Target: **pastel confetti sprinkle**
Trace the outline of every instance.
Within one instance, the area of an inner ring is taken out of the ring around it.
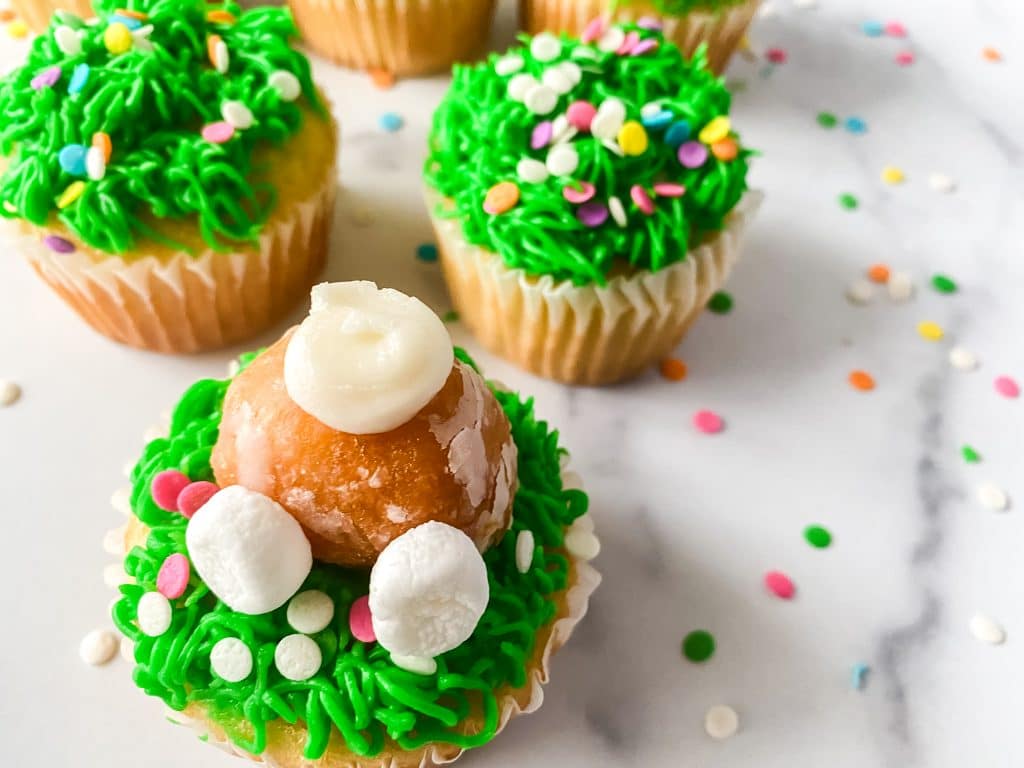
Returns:
[[[564,198],[571,203],[576,204],[582,204],[593,198],[596,193],[596,187],[589,182],[581,181],[574,184],[567,184],[562,190]]]
[[[87,149],[84,145],[78,144],[67,144],[58,153],[58,164],[63,171],[71,175],[78,176],[85,176],[87,171],[86,166],[86,159]]]
[[[917,326],[917,332],[922,338],[928,341],[940,341],[944,336],[944,331],[942,327],[933,321],[920,321]]]
[[[183,473],[177,470],[169,469],[156,474],[151,482],[150,489],[153,500],[158,507],[166,511],[178,511],[177,499],[182,490],[191,483],[190,479]]]
[[[202,128],[201,135],[203,139],[213,144],[220,144],[228,142],[235,135],[235,127],[226,121],[218,121],[207,125]]]
[[[693,417],[693,423],[696,429],[705,434],[717,434],[724,430],[724,421],[721,416],[714,412],[709,410],[700,410],[695,413]]]
[[[619,197],[611,196],[608,201],[609,211],[613,220],[619,228],[623,228],[627,226],[628,221],[624,207]]]
[[[62,69],[58,66],[54,66],[46,69],[41,73],[35,76],[30,82],[30,86],[35,90],[41,90],[47,87],[51,87],[57,83],[62,75]]]
[[[715,639],[711,633],[705,630],[700,629],[689,632],[684,638],[682,645],[682,652],[686,659],[694,663],[701,663],[711,658],[715,652],[716,644]]]
[[[663,197],[675,198],[683,196],[686,190],[685,186],[681,184],[670,182],[658,182],[653,185],[653,189],[656,195]]]
[[[1000,375],[992,382],[997,393],[1006,398],[1014,399],[1019,397],[1020,393],[1020,388],[1017,382],[1009,376],[1005,375]]]
[[[912,277],[907,272],[893,272],[890,275],[887,285],[887,290],[890,297],[893,301],[900,302],[907,301],[914,295],[915,289]]]
[[[977,614],[969,621],[969,628],[972,635],[979,641],[991,645],[1000,645],[1004,643],[1006,639],[1006,632],[995,620],[984,614]]]
[[[79,180],[71,183],[61,194],[56,201],[57,208],[62,210],[68,208],[82,196],[86,189],[86,185],[84,181]]]
[[[712,144],[711,147],[712,154],[718,159],[724,161],[730,161],[736,158],[738,154],[738,146],[733,139],[728,137]]]
[[[873,20],[862,22],[861,29],[864,34],[870,37],[879,37],[884,33],[885,27],[881,22]]]
[[[688,371],[685,362],[677,358],[667,358],[660,363],[659,370],[661,375],[666,379],[672,381],[681,381],[685,379]]]
[[[142,25],[142,20],[117,12],[110,17],[110,21],[122,24],[132,31],[139,29]]]
[[[207,37],[207,53],[209,61],[213,65],[217,72],[223,74],[227,72],[229,68],[230,62],[229,52],[226,44],[220,36],[214,34]]]
[[[951,294],[956,292],[958,287],[955,281],[951,278],[941,273],[936,273],[931,279],[931,285],[937,292],[945,294]]]
[[[858,199],[853,194],[847,193],[841,193],[838,199],[840,206],[846,210],[852,211],[857,209],[859,205]]]
[[[1002,60],[1002,55],[998,49],[987,46],[982,49],[982,57],[989,62],[998,62]]]
[[[535,539],[531,530],[520,530],[517,536],[515,548],[515,556],[517,571],[522,574],[528,573],[532,564],[535,554]]]
[[[577,210],[577,219],[586,226],[592,228],[598,227],[605,223],[609,216],[609,210],[607,206],[604,202],[597,200],[591,200],[580,206]]]
[[[914,63],[915,59],[915,54],[911,51],[902,51],[897,53],[894,60],[898,64],[902,66],[908,66]]]
[[[212,23],[234,24],[237,20],[233,13],[222,9],[214,9],[216,10],[211,10],[206,13],[206,20]]]
[[[905,180],[905,175],[903,171],[897,167],[893,166],[886,166],[882,168],[881,177],[884,182],[891,185],[900,184]]]
[[[113,148],[111,139],[109,135],[103,132],[95,132],[91,138],[91,146],[99,149],[102,151],[104,162],[109,163]]]
[[[581,41],[588,44],[602,37],[607,29],[607,20],[603,17],[595,17],[585,27],[581,35]]]
[[[392,112],[388,112],[383,114],[379,117],[378,124],[383,131],[390,133],[396,132],[402,128],[404,121],[400,115]]]
[[[652,199],[643,187],[639,185],[633,185],[630,190],[630,197],[634,204],[647,216],[653,215],[655,211],[655,207]]]
[[[848,117],[844,123],[844,127],[849,133],[860,134],[867,132],[868,128],[867,123],[859,117]]]
[[[653,38],[648,38],[643,40],[642,40],[632,48],[630,55],[634,57],[641,56],[644,54],[656,49],[659,45],[659,42]]]
[[[887,265],[879,263],[870,266],[867,272],[868,279],[877,284],[885,284],[889,279],[891,274],[890,269]]]
[[[73,95],[82,91],[86,85],[88,81],[90,73],[90,68],[88,64],[84,63],[80,63],[74,68],[68,87],[68,93]]]
[[[780,571],[769,571],[764,575],[763,579],[765,587],[773,594],[781,599],[788,600],[794,596],[796,591],[796,587],[792,580],[785,574]]]
[[[981,461],[981,457],[977,450],[968,444],[966,444],[961,447],[961,456],[966,463],[978,463]]]
[[[722,140],[728,136],[731,129],[730,119],[726,116],[721,115],[714,118],[705,125],[698,135],[700,142],[709,145]]]
[[[694,141],[687,141],[679,146],[677,153],[677,158],[682,166],[689,169],[699,168],[706,162],[708,155],[708,149],[704,144]]]
[[[678,148],[689,139],[691,131],[689,123],[685,120],[678,120],[671,124],[665,134],[664,139],[665,143],[671,147]]]
[[[416,247],[416,256],[418,260],[428,263],[436,262],[438,258],[438,249],[436,245],[432,243],[423,243]]]
[[[845,296],[850,303],[855,305],[862,306],[870,303],[874,300],[875,292],[874,286],[869,282],[865,280],[855,280],[848,285],[845,292]]]
[[[829,112],[819,112],[816,118],[817,123],[822,127],[828,129],[832,129],[838,124],[838,120],[836,116]]]
[[[782,64],[786,62],[787,58],[787,52],[783,49],[775,47],[777,48],[770,48],[765,51],[765,58],[770,62],[774,64]]]
[[[65,239],[55,235],[47,235],[43,240],[43,244],[53,251],[57,253],[69,254],[75,252],[75,247],[73,243]]]
[[[956,186],[956,182],[950,177],[942,173],[935,172],[929,175],[928,180],[929,186],[934,190],[941,193],[949,193],[955,190]]]
[[[638,122],[634,121],[626,121],[619,131],[617,137],[617,142],[626,156],[638,156],[644,153],[648,147],[649,142],[647,133],[643,126]]]
[[[639,33],[634,30],[627,33],[623,40],[623,41],[615,51],[617,55],[622,56],[628,55],[639,42],[640,40]]]
[[[854,664],[851,670],[851,687],[855,690],[865,690],[870,671],[870,667],[866,663],[859,662]]]
[[[14,404],[20,399],[22,391],[20,386],[16,383],[12,381],[4,379],[0,379],[0,407],[8,407]]]
[[[711,295],[706,306],[713,313],[722,315],[727,314],[731,311],[734,305],[733,297],[728,293],[724,291],[718,291]]]
[[[215,483],[207,481],[197,481],[188,484],[178,493],[175,503],[177,510],[185,517],[190,519],[199,509],[217,493],[220,489]]]
[[[301,95],[302,89],[301,85],[297,77],[290,72],[283,70],[277,70],[268,75],[267,84],[276,91],[281,99],[286,102],[290,102],[295,100]]]
[[[173,553],[166,558],[159,569],[156,582],[157,590],[169,600],[177,599],[183,595],[188,585],[190,572],[190,564],[186,556],[180,553]]]
[[[395,85],[396,79],[394,73],[381,69],[369,69],[368,74],[374,87],[381,90],[387,90],[391,88]]]
[[[590,103],[586,101],[578,100],[570,104],[566,112],[566,117],[570,125],[583,132],[588,132],[592,122],[597,113],[597,109]]]
[[[523,182],[534,184],[544,182],[550,175],[546,166],[542,161],[527,157],[522,157],[517,164],[517,175]]]
[[[540,149],[548,145],[552,139],[553,131],[553,125],[551,121],[542,121],[535,126],[531,134],[530,147],[535,150]]]
[[[997,486],[989,483],[985,483],[978,486],[976,490],[976,495],[979,502],[987,509],[997,512],[1002,512],[1007,510],[1009,506],[1009,498],[1006,492]]]
[[[832,542],[832,534],[825,528],[819,525],[810,525],[804,529],[804,538],[812,547],[820,549],[828,548]]]
[[[353,601],[349,613],[349,628],[355,638],[361,642],[368,643],[376,641],[372,623],[372,616],[370,611],[368,595],[364,595]]]
[[[22,19],[15,19],[7,25],[6,30],[11,37],[18,39],[26,37],[30,31],[28,26]]]
[[[975,354],[966,347],[958,346],[951,349],[949,355],[949,362],[955,368],[962,371],[970,371],[974,370],[978,367],[979,362]]]
[[[876,388],[876,384],[874,379],[868,372],[861,370],[854,370],[848,376],[848,382],[853,388],[862,391],[870,391]]]
[[[114,22],[105,29],[103,37],[104,44],[108,51],[115,55],[122,54],[131,49],[134,41],[130,30],[124,23],[118,22]]]
[[[217,641],[213,646],[210,652],[211,669],[220,678],[228,682],[240,682],[249,676],[253,667],[253,659],[252,652],[242,640],[234,637],[226,637]]]
[[[735,710],[727,705],[715,705],[708,709],[705,715],[704,727],[707,734],[717,740],[723,740],[731,737],[737,733],[739,726],[739,717]]]
[[[518,204],[520,197],[519,187],[513,182],[506,181],[494,185],[487,192],[483,205],[484,211],[493,215],[497,215],[509,211]]]

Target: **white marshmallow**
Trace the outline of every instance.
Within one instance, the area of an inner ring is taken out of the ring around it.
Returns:
[[[393,654],[402,657],[432,658],[459,646],[470,637],[488,604],[489,594],[486,567],[473,541],[462,531],[441,522],[432,521],[416,527],[391,541],[381,553],[371,572],[369,590],[369,602],[374,630],[378,643]]]
[[[421,301],[392,289],[380,289],[372,282],[356,281],[339,283],[323,283],[313,288],[311,312],[292,336],[285,353],[284,380],[289,396],[304,410],[331,428],[353,434],[385,433],[407,422],[442,389],[455,361],[452,342],[444,323]]]
[[[186,530],[186,543],[189,556],[196,571],[213,593],[233,610],[248,614],[263,614],[280,607],[301,587],[312,566],[311,547],[299,523],[272,499],[240,486],[229,486],[216,494],[194,514]]]

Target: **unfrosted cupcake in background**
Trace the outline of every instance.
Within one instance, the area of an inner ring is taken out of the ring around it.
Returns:
[[[162,352],[191,352],[236,343],[268,327],[302,299],[325,260],[336,181],[336,128],[311,79],[308,60],[289,44],[296,32],[287,9],[261,8],[243,11],[233,3],[211,5],[193,0],[136,2],[88,21],[62,11],[33,43],[25,65],[0,79],[0,201],[11,245],[7,257],[25,256],[37,273],[95,329],[120,342]]]
[[[530,35],[545,31],[575,35],[599,34],[613,22],[637,22],[645,26],[661,26],[666,38],[676,44],[688,56],[692,56],[700,45],[706,45],[708,65],[717,73],[724,71],[734,51],[739,47],[757,10],[759,0],[520,0],[521,25]]]
[[[136,684],[176,711],[171,720],[191,724],[204,740],[272,766],[433,766],[488,743],[513,716],[540,707],[551,658],[583,616],[600,577],[586,562],[599,551],[583,491],[564,485],[561,467],[566,456],[553,431],[534,417],[532,401],[488,385],[465,354],[455,349],[441,320],[416,299],[363,282],[318,285],[309,317],[263,353],[246,356],[233,379],[199,381],[185,393],[174,412],[167,437],[150,442],[131,474],[131,515],[124,532],[126,582],[113,609],[114,621],[130,642]]]
[[[427,200],[437,235],[446,283],[461,318],[485,346],[534,373],[567,383],[608,384],[636,374],[664,356],[677,344],[712,294],[723,285],[738,257],[741,236],[761,197],[747,188],[749,150],[742,147],[729,119],[730,95],[720,80],[705,68],[702,54],[689,61],[657,31],[627,23],[610,27],[599,37],[582,42],[544,32],[504,55],[475,66],[455,67],[453,83],[434,116],[425,171]]]
[[[494,13],[495,0],[417,0],[413,2],[398,0],[288,0],[303,37],[313,51],[339,64],[356,69],[377,70],[399,76],[416,76],[448,70],[454,62],[474,60],[484,52]]]

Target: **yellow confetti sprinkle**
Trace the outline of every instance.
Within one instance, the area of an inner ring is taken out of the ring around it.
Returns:
[[[14,38],[23,38],[27,36],[29,32],[29,29],[26,23],[20,19],[16,19],[7,25],[7,31],[10,36]]]
[[[79,199],[86,189],[86,185],[84,181],[78,180],[70,184],[61,194],[57,199],[56,204],[59,209],[65,209]]]
[[[730,119],[726,116],[719,116],[714,118],[705,125],[699,134],[699,139],[702,143],[709,144],[713,144],[727,137],[731,129]]]
[[[930,341],[940,341],[944,336],[944,330],[937,323],[930,321],[923,321],[918,324],[917,329],[920,336],[924,339]]]
[[[902,170],[894,166],[885,166],[882,170],[881,177],[883,181],[889,184],[897,184],[902,183],[905,179],[905,175]]]
[[[625,155],[630,156],[637,156],[643,154],[648,147],[649,140],[646,131],[640,123],[636,121],[627,121],[620,130],[617,136],[618,143]]]
[[[126,25],[120,22],[114,22],[108,26],[104,32],[103,40],[105,46],[109,52],[116,55],[124,53],[131,49],[133,43],[133,39],[130,31]]]

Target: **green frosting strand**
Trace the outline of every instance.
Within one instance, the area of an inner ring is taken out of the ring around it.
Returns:
[[[522,57],[525,65],[515,74],[499,75],[494,67],[502,57],[495,54],[484,64],[455,66],[452,85],[434,115],[424,176],[428,184],[454,202],[454,212],[468,241],[498,253],[510,267],[579,284],[604,283],[611,272],[624,264],[655,271],[685,258],[688,248],[719,228],[745,192],[750,150],[740,148],[734,160],[720,160],[711,153],[699,168],[686,168],[677,157],[677,147],[666,140],[672,123],[687,122],[691,142],[713,118],[728,115],[731,97],[723,82],[708,71],[703,48],[689,61],[659,33],[626,23],[622,28],[658,45],[642,55],[618,55],[562,36],[561,53],[554,61],[539,61],[530,53],[530,37],[520,37],[524,47],[511,49],[508,54]],[[569,176],[550,176],[540,184],[519,180],[516,164],[525,157],[544,162],[550,147],[530,149],[534,127],[565,113],[571,103],[584,100],[596,108],[608,98],[618,98],[626,107],[626,121],[642,121],[641,108],[653,104],[671,115],[669,123],[646,128],[649,144],[640,155],[620,157],[589,132],[580,132],[569,142],[579,155],[578,169]],[[508,95],[509,82],[523,72],[541,81],[545,71],[567,60],[575,63],[582,69],[582,80],[558,101],[551,113],[539,116]],[[595,202],[617,197],[627,210],[627,226],[619,227],[610,215],[600,226],[586,226],[577,215],[579,206],[566,200],[562,189],[586,181],[596,186]],[[498,215],[485,212],[483,204],[492,186],[509,180],[518,184],[521,198],[516,206]],[[634,185],[642,188],[653,198],[654,214],[646,216],[630,198]],[[683,197],[659,197],[651,190],[656,182],[682,183],[687,189]]]
[[[0,80],[0,153],[10,157],[0,181],[0,214],[43,225],[57,209],[56,200],[73,181],[85,181],[85,190],[76,201],[59,212],[59,219],[85,243],[112,254],[130,250],[139,236],[161,239],[141,217],[180,219],[195,216],[203,239],[221,250],[235,242],[254,241],[273,208],[276,191],[266,183],[254,183],[253,152],[261,144],[281,145],[301,127],[299,104],[285,101],[267,78],[279,69],[296,76],[307,100],[321,110],[306,58],[287,43],[297,33],[288,9],[263,7],[243,12],[233,1],[208,5],[198,0],[127,0],[119,6],[108,0],[98,5],[99,24],[89,26],[70,14],[58,12],[48,31],[35,38],[26,64]],[[96,132],[108,134],[114,149],[104,176],[97,181],[63,170],[57,155],[68,144],[89,147]],[[137,42],[126,52],[114,55],[103,42],[115,8],[146,12],[151,48]],[[242,101],[253,114],[254,124],[220,145],[201,137],[202,126],[221,121],[221,105],[228,100]],[[229,70],[221,75],[210,62],[206,42],[209,35],[220,35],[229,52]],[[81,52],[63,54],[55,36],[60,26],[75,28],[81,36]],[[58,66],[61,78],[52,86],[33,87],[33,78]],[[237,17],[237,23],[209,22],[205,15],[212,10],[226,11]],[[68,92],[74,74],[85,64],[89,73],[80,91]]]
[[[216,439],[228,380],[201,380],[187,391],[173,413],[169,436],[149,442],[132,473],[132,510],[151,529],[145,547],[135,547],[125,558],[125,570],[137,583],[122,586],[113,614],[115,625],[134,642],[134,680],[141,689],[179,711],[198,701],[239,747],[258,755],[266,748],[266,724],[279,718],[291,723],[305,722],[308,733],[304,754],[310,760],[324,755],[333,726],[351,751],[366,758],[379,754],[388,739],[409,751],[430,743],[448,743],[471,749],[493,738],[500,718],[496,690],[504,685],[523,686],[538,631],[554,619],[557,611],[554,594],[567,587],[569,562],[561,550],[566,527],[587,510],[588,498],[582,491],[561,488],[559,435],[534,417],[532,402],[513,393],[494,391],[509,420],[518,450],[518,487],[511,530],[485,554],[491,600],[472,637],[461,646],[437,658],[437,673],[424,677],[395,667],[384,648],[358,641],[349,633],[348,616],[350,603],[368,592],[368,574],[317,562],[302,589],[320,589],[333,598],[336,610],[330,627],[313,636],[324,656],[320,671],[307,681],[293,682],[282,677],[273,666],[275,643],[293,631],[286,621],[286,607],[258,617],[236,613],[216,599],[193,571],[184,596],[174,601],[171,628],[158,638],[144,635],[135,624],[138,601],[144,593],[154,590],[161,563],[172,553],[186,554],[184,516],[158,508],[150,495],[151,480],[160,471],[177,468],[194,480],[213,480],[209,460]],[[228,683],[212,673],[209,656],[214,643],[229,636],[242,640],[253,653],[254,671],[241,683]],[[515,549],[518,531],[531,529],[536,545],[533,563],[524,575],[517,570]],[[483,716],[483,728],[467,734],[461,726],[470,715]],[[243,357],[243,368],[255,355]]]

